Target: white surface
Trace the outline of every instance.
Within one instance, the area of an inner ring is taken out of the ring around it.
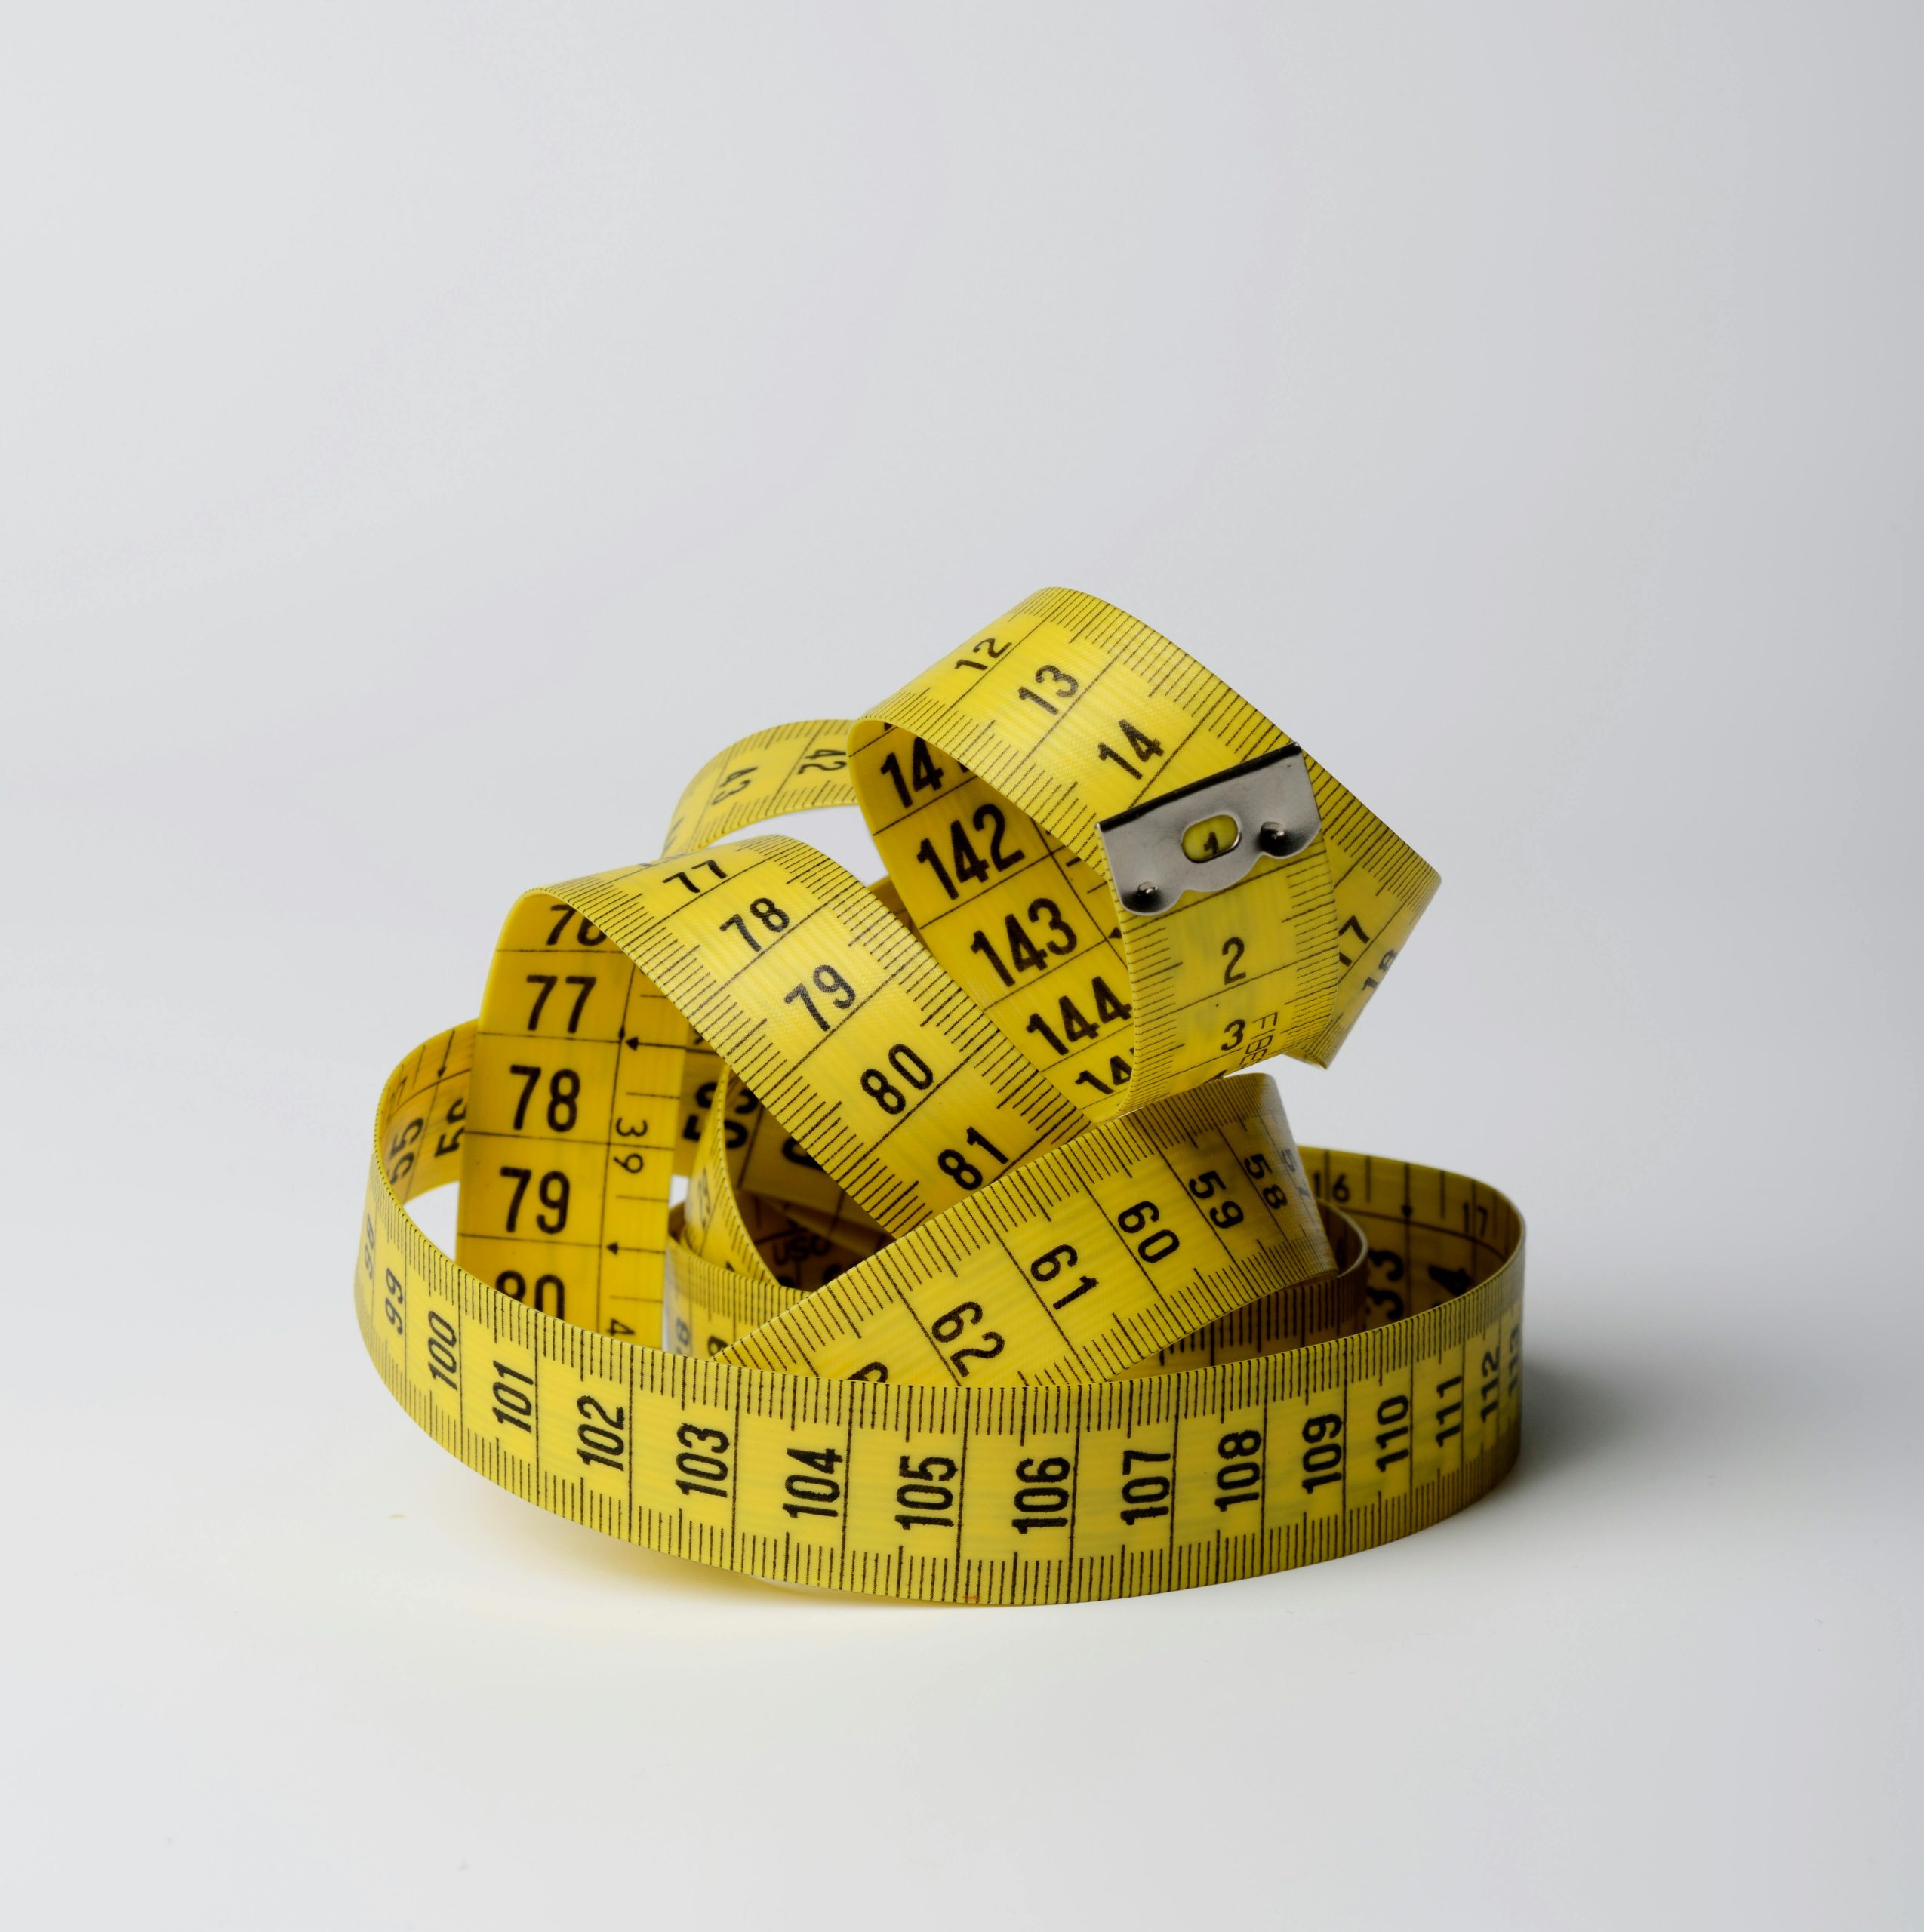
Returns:
[[[1917,811],[1920,15],[1895,5],[420,7],[91,8],[29,0],[8,12],[0,116],[9,298],[0,317],[8,899],[3,1861],[10,1916],[29,1927],[720,1926],[1903,1927],[1920,1922]],[[362,1360],[348,1299],[365,1133],[387,1067],[421,1035],[473,1011],[496,922],[522,886],[649,854],[685,773],[737,729],[864,706],[1036,586],[1096,589],[1182,641],[1303,738],[1443,870],[1443,895],[1336,1070],[1280,1069],[1300,1134],[1464,1168],[1512,1191],[1532,1222],[1525,1461],[1494,1497],[1433,1533],[1313,1571],[1136,1603],[985,1614],[793,1597],[612,1545],[494,1492],[414,1432]]]

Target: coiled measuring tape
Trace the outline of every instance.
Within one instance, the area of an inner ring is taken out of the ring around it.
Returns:
[[[1273,1081],[1244,1070],[1276,1054],[1327,1065],[1394,960],[1438,884],[1435,872],[1283,733],[1165,638],[1097,598],[1040,592],[860,719],[781,726],[740,740],[701,768],[678,804],[662,858],[528,894],[507,916],[478,1018],[418,1048],[390,1077],[380,1107],[355,1287],[368,1352],[408,1414],[460,1460],[516,1494],[617,1537],[761,1578],[885,1595],[975,1604],[1059,1601],[1177,1588],[1316,1561],[1418,1530],[1473,1501],[1507,1470],[1518,1443],[1523,1227],[1509,1201],[1475,1180],[1404,1161],[1295,1146]],[[792,838],[739,835],[780,814],[856,803],[887,869],[873,888]],[[459,1181],[456,1255],[436,1247],[403,1204]]]

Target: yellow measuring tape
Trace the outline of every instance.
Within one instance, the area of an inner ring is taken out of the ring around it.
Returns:
[[[1523,1229],[1511,1204],[1476,1181],[1410,1163],[1295,1146],[1273,1081],[1243,1070],[1275,1054],[1328,1064],[1436,888],[1436,874],[1282,731],[1168,641],[1099,599],[1054,589],[1032,597],[861,718],[777,727],[735,743],[698,772],[676,808],[663,858],[528,894],[508,915],[477,1020],[418,1048],[390,1077],[379,1112],[355,1287],[364,1338],[378,1369],[413,1418],[467,1464],[526,1499],[620,1538],[764,1578],[885,1595],[973,1603],[1061,1601],[1180,1587],[1314,1562],[1422,1528],[1477,1497],[1509,1468],[1518,1441]],[[887,871],[873,888],[792,838],[737,835],[780,814],[858,804]],[[402,1204],[458,1180],[456,1257],[433,1246]]]

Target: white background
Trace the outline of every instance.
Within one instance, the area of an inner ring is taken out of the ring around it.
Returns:
[[[0,29],[0,514],[6,809],[4,1870],[18,1924],[57,1926],[1902,1927],[1921,1920],[1917,712],[1922,15],[1879,5],[489,5],[97,7],[23,0]],[[859,711],[1038,585],[1094,589],[1174,635],[1303,739],[1443,872],[1439,902],[1335,1069],[1279,1069],[1300,1135],[1458,1167],[1510,1191],[1532,1224],[1525,1458],[1492,1498],[1420,1538],[1313,1571],[1132,1603],[984,1614],[793,1596],[605,1542],[489,1488],[412,1429],[362,1358],[349,1294],[370,1112],[392,1061],[475,1006],[497,921],[525,886],[651,854],[682,777],[731,735],[789,717]]]

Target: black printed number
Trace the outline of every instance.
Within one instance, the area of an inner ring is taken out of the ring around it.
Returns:
[[[536,1216],[535,1226],[545,1234],[556,1235],[563,1231],[567,1223],[570,1184],[568,1175],[559,1171],[551,1171],[541,1176],[536,1189],[541,1210]],[[531,1169],[503,1166],[499,1171],[500,1176],[516,1183],[506,1215],[506,1228],[508,1233],[516,1232],[524,1197],[534,1177]]]
[[[1163,755],[1164,748],[1160,740],[1141,731],[1126,719],[1119,721],[1119,728],[1136,758],[1146,764],[1150,759]],[[1115,763],[1132,778],[1141,781],[1144,774],[1140,766],[1122,755],[1104,741],[1097,746],[1097,759]]]
[[[531,1289],[522,1272],[509,1269],[498,1274],[495,1286],[499,1292],[536,1309],[538,1312],[551,1312],[558,1318],[565,1318],[565,1285],[561,1278],[549,1273],[537,1276]]]
[[[685,1423],[676,1430],[676,1441],[680,1447],[675,1464],[679,1473],[676,1486],[685,1494],[700,1494],[726,1499],[731,1468],[726,1459],[731,1439],[724,1431]]]
[[[788,914],[771,899],[765,897],[751,900],[747,915],[735,915],[722,921],[718,931],[736,930],[755,953],[762,950],[762,943],[748,921],[751,916],[768,933],[778,933],[787,929],[790,923]]]
[[[955,1460],[943,1456],[928,1456],[913,1463],[906,1454],[899,1457],[898,1473],[901,1479],[896,1498],[900,1512],[894,1520],[906,1530],[920,1526],[953,1527],[954,1496],[953,1482],[959,1469]]]
[[[1263,1438],[1259,1430],[1245,1429],[1227,1432],[1220,1438],[1218,1447],[1221,1461],[1215,1475],[1215,1506],[1223,1512],[1243,1502],[1260,1502],[1263,1481],[1261,1457]]]
[[[1042,1283],[1053,1283],[1062,1276],[1064,1270],[1075,1269],[1078,1260],[1078,1251],[1072,1246],[1064,1244],[1050,1248],[1030,1263],[1029,1271],[1033,1280]],[[1065,1292],[1051,1299],[1051,1306],[1058,1311],[1098,1285],[1097,1278],[1085,1273]]]
[[[856,1004],[857,995],[850,983],[832,968],[824,964],[814,968],[811,977],[814,993],[819,993],[833,1008],[846,1011]],[[797,985],[783,996],[784,1004],[800,1001],[817,1025],[826,1033],[832,1025],[817,1005],[808,985]]]
[[[562,976],[546,974],[531,974],[525,976],[527,983],[538,987],[527,1023],[527,1030],[534,1031],[538,1027],[545,1005],[559,984],[580,989],[573,998],[565,1030],[571,1035],[576,1033],[587,998],[596,983],[596,976],[580,974]]]
[[[905,808],[911,804],[913,792],[924,789],[940,791],[945,774],[945,768],[934,761],[926,742],[919,737],[913,738],[910,774],[905,780],[897,752],[891,751],[880,761],[879,768],[891,778],[901,804]]]
[[[1239,1224],[1245,1218],[1242,1208],[1235,1200],[1226,1198],[1204,1209],[1208,1218],[1218,1229],[1226,1229]],[[1209,1170],[1192,1179],[1188,1184],[1188,1192],[1200,1202],[1208,1201],[1220,1191],[1226,1191],[1227,1184],[1217,1171]]]
[[[906,1085],[917,1091],[925,1091],[934,1083],[934,1071],[907,1045],[898,1044],[890,1048],[888,1057],[890,1067]],[[861,1088],[885,1114],[894,1115],[902,1113],[907,1104],[906,1097],[880,1069],[868,1069],[860,1076]]]
[[[1062,1456],[1025,1458],[1017,1463],[1015,1473],[1020,1486],[1014,1494],[1012,1525],[1017,1533],[1067,1527],[1072,1492],[1067,1484],[1073,1479],[1071,1460]]]
[[[577,1428],[577,1454],[584,1464],[603,1466],[625,1472],[626,1417],[624,1405],[618,1404],[610,1409],[590,1395],[583,1395],[577,1399],[577,1412],[583,1419]]]
[[[437,1310],[430,1309],[428,1316],[429,1337],[427,1350],[431,1377],[460,1392],[458,1334],[454,1324]]]
[[[1002,949],[999,952],[987,930],[976,929],[971,940],[970,950],[984,957],[1005,986],[1014,986],[1017,972],[1046,971],[1051,955],[1063,956],[1074,950],[1077,943],[1075,930],[1064,918],[1059,905],[1053,899],[1039,898],[1030,903],[1026,914],[1027,924],[1013,911],[1005,916]],[[1032,934],[1030,927],[1045,927],[1041,934]]]
[[[958,880],[968,883],[986,882],[994,873],[1008,870],[1025,861],[1026,849],[1005,850],[1004,842],[1008,830],[1005,814],[999,805],[987,802],[977,807],[968,821],[977,834],[987,833],[989,849],[986,860],[970,838],[960,820],[950,820],[949,863],[946,866],[933,840],[925,838],[915,854],[918,862],[930,867],[950,900],[959,897]]]
[[[580,1078],[575,1069],[563,1068],[549,1077],[544,1116],[549,1131],[559,1134],[571,1131],[577,1123]],[[518,1132],[523,1128],[531,1098],[542,1077],[543,1069],[537,1066],[513,1064],[508,1069],[511,1075],[522,1078],[524,1083],[514,1112],[513,1127]]]
[[[790,1500],[783,1504],[783,1511],[794,1518],[805,1515],[833,1518],[837,1515],[843,1490],[835,1472],[845,1457],[831,1447],[823,1450],[788,1449],[787,1457],[802,1467],[787,1478],[783,1487]]]
[[[980,1305],[972,1301],[962,1303],[931,1321],[928,1330],[932,1338],[944,1351],[946,1358],[959,1378],[965,1378],[969,1374],[969,1360],[993,1361],[1004,1351],[1004,1337],[997,1332],[979,1329],[984,1315]],[[957,1348],[950,1346],[966,1334],[971,1334],[970,1345]]]
[[[1120,1512],[1122,1523],[1131,1526],[1140,1521],[1169,1515],[1172,1484],[1170,1475],[1155,1469],[1154,1466],[1171,1464],[1174,1454],[1132,1449],[1123,1451],[1122,1495],[1125,1506]],[[1133,1473],[1138,1465],[1144,1466],[1144,1474]]]
[[[528,1433],[533,1434],[534,1378],[531,1375],[497,1360],[492,1364],[496,1377],[491,1390],[493,1415],[498,1425],[516,1427]]]
[[[1289,1196],[1280,1180],[1266,1182],[1264,1177],[1273,1171],[1265,1155],[1257,1154],[1246,1158],[1242,1163],[1245,1172],[1251,1180],[1259,1184],[1261,1196],[1265,1204],[1273,1209],[1285,1208],[1288,1204]]]
[[[959,1149],[943,1149],[938,1155],[937,1164],[942,1171],[965,1191],[972,1191],[981,1185],[984,1177],[981,1170]],[[971,1128],[966,1134],[966,1143],[986,1153],[999,1165],[1006,1167],[1008,1158],[977,1129]]]
[[[1344,1423],[1341,1417],[1332,1413],[1310,1417],[1304,1423],[1301,1434],[1307,1446],[1301,1459],[1303,1489],[1308,1493],[1325,1484],[1341,1482],[1344,1447],[1340,1439]]]
[[[549,912],[559,916],[556,924],[547,934],[545,943],[549,947],[559,945],[571,921],[577,917],[574,909],[557,903],[550,904]],[[592,947],[605,943],[606,935],[596,928],[584,915],[580,917],[576,943],[583,947]]]
[[[1386,1398],[1378,1407],[1376,1419],[1378,1426],[1376,1466],[1379,1472],[1385,1472],[1396,1463],[1409,1458],[1408,1440],[1411,1434],[1408,1420],[1411,1405],[1408,1398],[1397,1393]]]
[[[1135,1251],[1142,1260],[1153,1263],[1167,1258],[1180,1247],[1180,1238],[1171,1229],[1156,1228],[1144,1235],[1144,1230],[1160,1220],[1159,1209],[1153,1203],[1145,1200],[1124,1210],[1117,1216],[1117,1226],[1126,1235],[1143,1235],[1143,1238],[1135,1243]]]

